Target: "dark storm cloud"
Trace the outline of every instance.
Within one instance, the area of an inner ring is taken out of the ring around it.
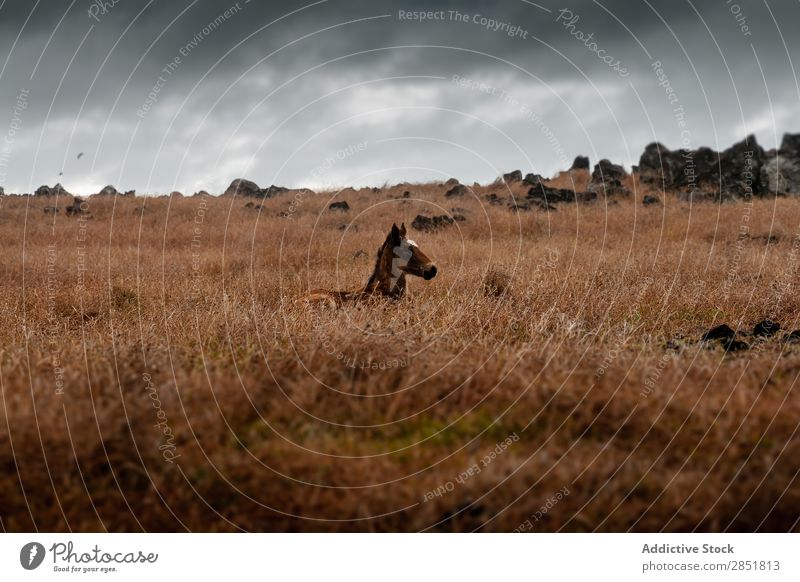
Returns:
[[[580,153],[635,164],[643,145],[656,139],[676,148],[683,142],[723,148],[752,131],[769,148],[783,131],[797,131],[798,87],[790,59],[799,60],[800,52],[789,25],[800,16],[799,4],[734,2],[524,2],[368,2],[266,3],[220,0],[70,2],[6,0],[0,12],[0,124],[0,183],[9,191],[30,191],[40,184],[62,181],[68,189],[87,192],[106,183],[149,191],[221,189],[240,174],[264,184],[317,185],[424,179],[453,175],[465,180],[486,180],[515,167],[551,174]],[[422,22],[399,13],[435,12],[436,18]]]

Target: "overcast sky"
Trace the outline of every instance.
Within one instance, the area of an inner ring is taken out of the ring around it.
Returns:
[[[644,146],[655,139],[670,147],[707,145],[719,150],[753,132],[764,147],[774,147],[784,132],[800,132],[800,89],[793,65],[800,66],[799,1],[577,1],[421,2],[400,2],[324,0],[312,3],[201,0],[0,0],[0,184],[9,192],[30,192],[40,185],[61,182],[70,192],[93,193],[106,183],[143,192],[221,192],[235,177],[248,177],[262,186],[366,185],[456,177],[465,182],[486,181],[514,168],[549,175],[569,166],[574,156],[605,157],[628,166],[636,163]],[[420,22],[412,13],[431,10],[433,18]]]

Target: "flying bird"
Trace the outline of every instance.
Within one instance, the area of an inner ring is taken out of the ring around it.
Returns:
[[[80,152],[77,156],[77,159],[80,159],[84,154],[84,152]]]

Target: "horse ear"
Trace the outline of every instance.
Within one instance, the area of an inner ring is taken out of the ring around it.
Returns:
[[[404,223],[402,223],[400,229],[400,233],[401,237],[405,237],[407,233],[406,227]]]
[[[400,231],[395,223],[394,225],[393,223],[390,236],[393,243],[393,244],[398,245],[401,243],[401,236]]]

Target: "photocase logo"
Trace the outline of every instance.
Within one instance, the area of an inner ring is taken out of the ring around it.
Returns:
[[[37,542],[30,542],[23,546],[20,552],[20,562],[23,568],[27,570],[33,570],[40,566],[45,557],[45,549],[43,545]]]

